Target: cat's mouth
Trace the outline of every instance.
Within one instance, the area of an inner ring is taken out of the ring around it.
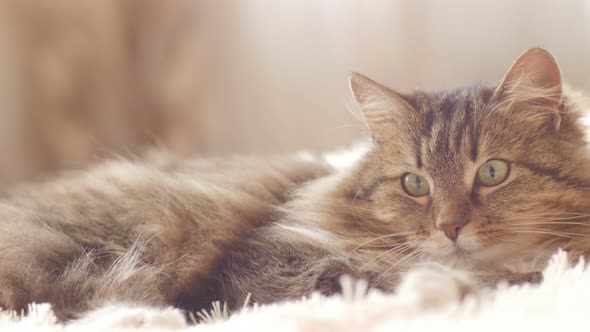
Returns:
[[[487,246],[483,247],[474,242],[468,241],[461,242],[460,240],[446,246],[446,250],[437,255],[440,259],[445,260],[451,263],[453,262],[462,264],[467,263],[470,265],[477,262],[487,264],[496,265],[514,257],[515,256],[512,250],[505,246]]]
[[[443,240],[434,238],[430,241],[423,243],[422,249],[430,254],[431,257],[436,260],[452,262],[468,262],[486,260],[490,259],[494,260],[498,255],[502,254],[488,247],[482,247],[480,243],[475,239],[468,236],[460,237],[455,241],[451,241],[446,238]]]
[[[452,255],[456,257],[463,258],[468,258],[474,255],[474,254],[473,250],[469,250],[465,248],[458,246],[460,245],[455,245],[453,249]]]
[[[422,249],[435,259],[445,260],[448,259],[464,258],[468,259],[479,251],[477,250],[470,241],[460,241],[460,239],[457,241],[446,241],[442,243],[439,241],[426,242],[422,244]]]

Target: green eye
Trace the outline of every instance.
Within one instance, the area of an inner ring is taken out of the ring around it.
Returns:
[[[509,173],[509,165],[507,162],[500,160],[490,160],[481,166],[478,171],[477,176],[479,183],[480,183],[486,186],[494,186],[499,184],[503,182],[507,177]]]
[[[425,178],[421,176],[410,173],[406,173],[402,178],[402,186],[406,192],[410,195],[415,197],[419,197],[424,196],[428,194],[430,190],[429,185]]]

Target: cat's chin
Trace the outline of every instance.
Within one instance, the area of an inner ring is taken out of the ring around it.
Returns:
[[[453,242],[444,240],[443,241],[437,240],[426,241],[422,244],[421,249],[426,254],[425,256],[427,260],[433,261],[448,265],[458,265],[470,261],[475,248],[471,248],[460,242]]]
[[[466,238],[460,238],[456,241],[452,241],[445,237],[440,236],[424,241],[421,245],[422,250],[430,255],[430,256],[442,259],[445,258],[464,257],[476,254],[483,249],[477,242]]]
[[[509,254],[501,247],[495,248],[483,247],[476,242],[469,239],[459,239],[456,243],[445,238],[441,241],[440,239],[432,241],[428,243],[424,243],[421,249],[428,254],[428,259],[444,264],[452,266],[469,266],[474,264],[487,263],[492,265],[501,264],[502,258]]]
[[[465,260],[469,261],[473,255],[478,253],[476,251],[470,250],[467,249],[460,246],[454,246],[450,248],[445,252],[441,252],[436,255],[437,256],[442,260],[447,260],[451,261],[458,260],[465,261]]]
[[[548,256],[538,251],[528,251],[524,250],[516,251],[514,247],[500,246],[496,246],[482,247],[473,242],[467,241],[458,241],[455,243],[450,241],[446,242],[434,242],[425,245],[421,248],[427,254],[424,259],[451,266],[458,266],[463,268],[479,266],[488,269],[512,270],[522,272],[540,271],[539,266],[544,261],[540,258]],[[515,252],[520,252],[516,256]]]

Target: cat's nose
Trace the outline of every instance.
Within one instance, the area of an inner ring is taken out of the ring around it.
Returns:
[[[457,239],[460,229],[463,227],[464,223],[448,223],[450,224],[445,224],[440,227],[441,230],[445,233],[448,238],[454,241]]]
[[[436,224],[437,228],[445,233],[447,237],[453,241],[457,239],[460,229],[468,222],[467,213],[465,206],[456,204],[448,204],[443,207],[439,213]]]

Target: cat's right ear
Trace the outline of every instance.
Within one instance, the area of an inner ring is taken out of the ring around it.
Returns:
[[[532,123],[553,124],[554,128],[559,129],[565,114],[563,110],[563,89],[560,69],[552,54],[541,48],[532,48],[522,54],[510,68],[504,78],[495,90],[495,98],[501,100],[500,104],[506,104],[505,111],[515,118],[522,118]]]
[[[352,73],[349,80],[350,89],[357,105],[361,111],[367,125],[370,130],[374,140],[377,141],[381,138],[385,138],[392,135],[397,123],[406,115],[410,112],[412,108],[400,95],[393,91],[359,73]]]

